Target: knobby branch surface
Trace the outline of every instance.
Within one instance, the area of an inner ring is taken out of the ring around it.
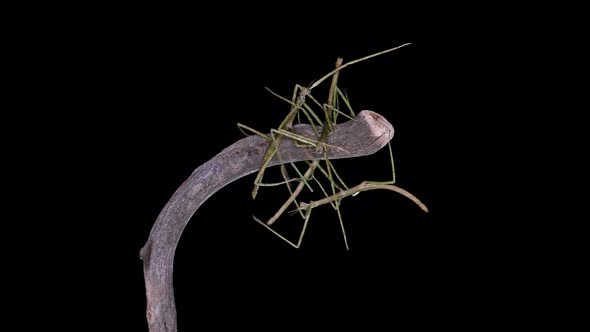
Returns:
[[[246,175],[258,171],[269,142],[258,136],[249,136],[234,143],[207,162],[197,168],[172,196],[155,221],[147,241],[139,253],[143,263],[147,302],[147,319],[150,332],[174,332],[178,329],[173,289],[173,261],[178,242],[185,227],[193,214],[208,198],[226,185]],[[271,160],[268,167],[292,162],[323,159],[326,155],[329,159],[338,159],[365,156],[375,153],[390,141],[394,133],[392,125],[380,115],[371,111],[361,111],[355,119],[335,126],[332,134],[327,137],[324,151],[318,151],[314,148],[298,146],[292,139],[284,138],[278,147],[281,158],[276,157]],[[294,133],[316,140],[320,139],[310,125],[302,124],[293,126]]]

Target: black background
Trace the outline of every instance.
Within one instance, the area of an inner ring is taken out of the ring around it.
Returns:
[[[470,329],[523,327],[532,324],[552,326],[576,325],[587,304],[588,223],[584,209],[586,194],[586,124],[584,116],[588,71],[581,19],[574,9],[529,7],[407,6],[352,8],[341,4],[329,11],[310,4],[294,4],[292,8],[223,4],[218,8],[150,5],[52,8],[15,9],[24,18],[6,22],[2,77],[16,80],[6,83],[1,94],[7,106],[1,117],[5,200],[2,235],[4,320],[24,331],[39,326],[69,330],[145,330],[145,295],[139,253],[159,212],[175,190],[196,167],[242,136],[235,124],[241,122],[264,131],[277,126],[288,109],[262,89],[265,85],[286,96],[296,83],[306,85],[331,69],[337,55],[349,60],[410,41],[413,45],[344,70],[339,84],[346,89],[356,110],[371,109],[391,120],[397,132],[392,142],[399,185],[421,198],[432,210],[426,215],[404,198],[389,192],[367,192],[345,201],[343,210],[351,251],[345,250],[335,214],[327,208],[315,212],[301,249],[295,250],[252,221],[250,214],[269,215],[280,202],[281,190],[263,192],[255,203],[249,198],[253,177],[242,179],[221,190],[197,211],[181,239],[175,263],[175,282],[180,330],[308,328],[367,330],[399,329],[408,324],[419,330],[429,326]],[[388,180],[388,156],[385,150],[364,159],[338,161],[337,166],[352,184],[366,179]],[[276,225],[291,238],[297,238],[296,219],[285,218]]]

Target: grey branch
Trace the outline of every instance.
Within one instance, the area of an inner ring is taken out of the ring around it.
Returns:
[[[173,287],[173,261],[178,242],[185,227],[193,214],[209,197],[228,184],[258,170],[269,142],[260,136],[250,136],[236,142],[196,169],[172,196],[159,215],[155,222],[145,245],[139,253],[143,263],[147,301],[147,319],[150,332],[177,332],[177,323]],[[333,134],[328,137],[326,147],[329,159],[338,159],[365,156],[375,153],[390,141],[394,132],[392,125],[380,115],[371,111],[362,111],[355,119],[335,126]],[[287,138],[281,141],[279,149],[281,160],[275,157],[269,166],[298,161],[323,159],[324,155],[314,148],[297,146],[293,140]],[[317,140],[318,139],[310,125],[295,125],[294,130],[297,134]]]

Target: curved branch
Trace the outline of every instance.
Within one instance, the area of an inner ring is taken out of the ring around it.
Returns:
[[[140,256],[143,262],[147,301],[147,317],[150,332],[175,332],[177,326],[173,287],[173,262],[177,244],[186,225],[197,209],[211,196],[226,185],[244,176],[258,171],[269,141],[257,136],[249,136],[234,143],[207,162],[197,168],[172,196],[155,221],[146,244],[140,251]],[[349,158],[370,155],[382,148],[393,136],[394,131],[392,125],[380,115],[371,111],[362,111],[355,119],[335,126],[334,133],[326,139],[328,159]],[[290,139],[284,139],[279,147],[282,160],[273,159],[269,166],[298,161],[323,159],[325,154],[317,152],[315,148],[299,147]],[[296,125],[293,129],[297,134],[318,140],[311,125]]]

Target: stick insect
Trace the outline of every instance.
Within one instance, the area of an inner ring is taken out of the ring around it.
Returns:
[[[423,210],[428,212],[427,207],[413,195],[405,190],[394,185],[395,181],[395,171],[392,150],[388,142],[392,171],[392,180],[383,182],[365,181],[354,187],[349,188],[338,174],[335,168],[328,158],[327,148],[337,148],[326,143],[327,137],[331,133],[339,115],[351,119],[355,118],[355,114],[347,97],[338,86],[337,81],[341,70],[350,65],[396,50],[410,44],[406,43],[402,45],[343,64],[343,59],[337,58],[336,68],[308,87],[296,85],[290,100],[266,88],[274,96],[288,103],[291,107],[290,111],[277,129],[271,129],[271,134],[267,135],[238,122],[238,126],[243,132],[247,130],[268,140],[269,145],[261,163],[260,169],[255,180],[252,197],[256,197],[259,187],[284,185],[288,188],[290,196],[273,216],[265,223],[253,215],[253,219],[295,248],[299,248],[302,242],[313,209],[321,205],[330,204],[337,213],[346,248],[350,250],[340,210],[341,200],[350,196],[354,196],[363,191],[378,189],[386,189],[400,193],[414,202]],[[317,152],[324,154],[324,166],[321,165],[320,160],[308,161],[308,170],[302,173],[294,163],[290,163],[293,170],[297,173],[297,177],[291,179],[285,165],[281,165],[281,174],[284,181],[276,183],[262,183],[265,169],[276,155],[281,158],[278,147],[283,137],[287,137],[304,146],[315,148]],[[293,214],[299,213],[304,221],[297,243],[292,242],[270,227],[288,208],[291,204],[295,204],[295,209],[289,212]],[[312,124],[316,134],[319,138],[315,140],[298,135],[292,131],[294,119],[300,122],[302,115]],[[297,201],[297,198],[305,186],[312,192],[311,180],[323,191],[325,198],[307,203]],[[311,94],[311,90],[332,76],[327,102],[322,104]],[[330,182],[330,194],[314,174],[316,169]],[[312,106],[319,107],[325,114],[322,122]],[[348,110],[350,115],[340,110],[341,102]],[[322,126],[322,132],[318,133],[315,125]],[[294,190],[291,186],[293,182],[299,182]]]

